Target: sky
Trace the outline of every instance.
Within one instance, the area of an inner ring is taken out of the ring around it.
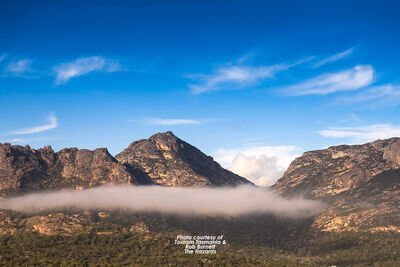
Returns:
[[[146,138],[155,133],[171,130],[179,137],[211,155],[224,166],[262,185],[269,185],[279,178],[293,159],[305,151],[319,149],[338,144],[356,144],[400,135],[400,77],[398,65],[400,61],[400,1],[170,1],[0,1],[0,142],[23,145],[28,144],[35,149],[49,144],[56,150],[66,147],[88,148],[105,147],[114,155],[126,147],[134,140]]]

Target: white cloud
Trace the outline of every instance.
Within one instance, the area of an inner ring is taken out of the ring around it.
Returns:
[[[63,63],[55,67],[54,70],[56,77],[55,83],[59,85],[60,84],[64,84],[68,82],[71,78],[81,76],[93,72],[101,72],[99,71],[108,72],[115,72],[121,70],[121,66],[118,61],[112,59],[108,59],[100,56],[93,56],[91,57],[79,58],[72,62]]]
[[[373,106],[377,105],[396,104],[400,104],[400,86],[392,84],[386,84],[384,85],[376,86],[363,91],[355,95],[349,96],[345,96],[337,99],[337,102],[342,103],[346,103],[350,104],[357,103],[368,103]]]
[[[10,73],[15,76],[21,76],[26,73],[32,71],[31,67],[32,63],[32,60],[28,59],[23,59],[25,60],[20,60],[13,62],[9,63],[7,67],[6,68],[6,72],[9,73]]]
[[[15,138],[11,140],[11,142],[16,143],[28,144],[27,143],[27,141],[23,139],[17,138]]]
[[[48,124],[33,127],[16,131],[11,133],[12,134],[18,135],[27,134],[37,133],[53,129],[59,126],[58,125],[57,119],[52,113],[48,118]]]
[[[394,137],[400,137],[400,126],[393,125],[389,123],[385,124],[377,124],[359,127],[331,127],[326,130],[318,132],[323,136],[333,138],[349,138],[356,142],[364,142],[373,141],[379,139],[384,139]]]
[[[299,96],[300,95],[324,95],[340,91],[348,91],[357,90],[370,85],[373,81],[374,74],[374,70],[372,66],[368,65],[358,65],[354,67],[354,68],[334,73],[327,73],[320,75],[316,77],[294,85],[286,87],[284,90],[287,94]]]
[[[290,69],[290,68],[310,60],[312,58],[307,58],[291,64],[286,64],[286,63],[267,66],[240,66],[242,65],[225,66],[217,68],[214,73],[209,75],[199,74],[190,75],[189,78],[200,81],[199,83],[189,85],[193,93],[197,94],[211,91],[229,89],[239,89],[248,86],[254,86],[262,80],[268,78],[274,78],[276,73]]]
[[[299,154],[299,149],[293,146],[254,146],[238,149],[221,149],[214,152],[213,156],[217,162],[218,162],[223,166],[236,173],[246,178],[260,186],[267,186],[271,185],[282,176],[283,173],[290,164]]]
[[[151,118],[147,119],[146,123],[150,125],[180,125],[195,124],[199,124],[203,123],[202,121],[193,119],[175,119],[157,118]]]
[[[0,208],[31,212],[41,210],[67,207],[103,209],[124,209],[136,212],[159,212],[169,214],[200,215],[217,215],[238,216],[248,214],[261,214],[265,213],[293,217],[307,217],[321,211],[326,205],[318,201],[301,198],[286,199],[268,190],[251,186],[208,188],[188,188],[153,186],[105,186],[79,191],[62,191],[47,193],[38,193],[12,198],[0,199]]]
[[[284,174],[285,168],[277,164],[277,158],[273,157],[268,157],[264,155],[257,157],[247,157],[243,155],[237,155],[228,169],[233,172],[247,178],[254,183],[259,186],[268,186],[272,185]]]
[[[356,47],[353,47],[346,50],[328,57],[317,62],[314,66],[314,68],[316,68],[324,65],[327,64],[334,62],[347,57],[352,54],[355,48]]]

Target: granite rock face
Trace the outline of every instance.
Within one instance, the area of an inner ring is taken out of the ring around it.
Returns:
[[[400,232],[400,138],[393,138],[385,140],[380,140],[366,144],[349,146],[345,145],[332,147],[322,150],[306,152],[300,157],[294,160],[283,176],[272,188],[284,196],[304,195],[309,198],[319,199],[329,204],[328,208],[315,218],[313,228],[319,231],[333,231],[337,232],[348,231],[367,231],[371,232],[384,231]]]
[[[333,231],[337,232],[348,231],[367,231],[371,232],[388,231],[400,232],[400,169],[385,171],[358,187],[344,192],[337,195],[331,200],[331,204],[329,208],[323,212],[314,220],[313,227],[320,231]]]
[[[120,163],[111,156],[105,148],[97,149],[93,151],[85,149],[67,148],[56,153],[50,146],[35,150],[27,146],[14,146],[7,144],[0,144],[0,192],[3,196],[7,195],[33,191],[55,189],[62,189],[66,188],[81,189],[93,187],[107,183],[122,184],[120,183],[133,184],[137,182],[135,176],[129,171],[127,167]]]
[[[143,181],[147,181],[154,184],[166,186],[215,186],[228,185],[251,184],[248,180],[223,168],[209,156],[206,155],[193,146],[179,139],[171,132],[153,134],[149,139],[140,140],[132,143],[124,150],[116,156],[116,160],[128,165],[133,169],[136,176]]]
[[[400,168],[400,138],[392,138],[385,140],[381,140],[361,145],[354,145],[350,146],[346,145],[336,146],[321,150],[305,152],[302,156],[293,161],[281,179],[277,181],[274,186],[275,190],[285,195],[304,194],[309,197],[326,199],[358,187],[368,182],[378,175],[389,170]]]

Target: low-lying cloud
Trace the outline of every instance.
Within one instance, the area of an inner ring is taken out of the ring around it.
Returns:
[[[248,186],[217,188],[186,188],[151,186],[105,186],[81,191],[62,191],[47,193],[36,193],[19,197],[0,200],[0,208],[28,212],[67,207],[105,209],[125,209],[137,212],[159,212],[169,214],[196,215],[226,215],[233,216],[266,213],[291,217],[304,217],[316,214],[324,208],[324,204],[317,201],[302,198],[286,199],[266,189]]]

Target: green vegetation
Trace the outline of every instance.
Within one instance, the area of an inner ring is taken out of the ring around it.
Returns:
[[[324,266],[335,265],[342,266],[349,265],[372,266],[398,266],[400,262],[400,235],[393,233],[357,233],[353,232],[341,233],[321,233],[309,240],[302,249],[294,248],[287,250],[273,249],[266,244],[255,247],[240,243],[218,248],[217,255],[188,255],[183,253],[183,246],[174,244],[174,235],[170,234],[128,233],[115,232],[110,234],[91,231],[91,232],[72,235],[42,235],[31,232],[20,232],[13,235],[4,235],[0,237],[0,265],[117,265],[135,264],[151,266],[160,265],[184,265],[221,264],[279,266],[296,266],[307,265]]]

